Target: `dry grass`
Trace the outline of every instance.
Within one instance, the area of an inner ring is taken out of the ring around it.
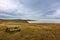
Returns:
[[[60,40],[60,24],[44,24],[46,23],[42,24],[30,24],[25,21],[21,21],[9,20],[10,21],[6,20],[8,21],[4,20],[1,20],[0,23],[0,40]],[[12,32],[14,33],[9,32],[5,32],[5,29],[7,25],[22,25],[20,27],[21,31],[19,32]]]

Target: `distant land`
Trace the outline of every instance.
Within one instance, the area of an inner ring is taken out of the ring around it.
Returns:
[[[27,20],[23,19],[0,19],[0,20],[4,21],[2,20],[6,21],[10,21],[8,20],[13,21],[25,21],[29,23],[60,23],[60,19],[45,19],[37,20],[33,20],[25,19]]]
[[[33,23],[60,23],[60,19],[54,19],[46,20],[48,19],[44,19],[42,20],[38,20],[32,21],[28,21],[26,22]]]

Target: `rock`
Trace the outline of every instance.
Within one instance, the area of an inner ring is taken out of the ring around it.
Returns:
[[[10,26],[6,26],[6,32],[16,32],[21,31],[20,26],[16,25],[8,25]]]

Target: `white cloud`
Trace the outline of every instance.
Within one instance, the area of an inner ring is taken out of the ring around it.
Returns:
[[[55,11],[53,15],[57,17],[60,17],[60,9],[57,9],[56,12]]]
[[[9,19],[14,19],[14,18],[18,19],[16,18],[23,19],[37,19],[37,20],[41,18],[53,18],[60,17],[60,3],[57,3],[49,4],[48,8],[50,6],[50,9],[55,12],[52,13],[52,14],[45,14],[45,11],[47,12],[46,13],[49,11],[51,11],[46,7],[46,8],[45,7],[43,8],[42,6],[43,10],[38,9],[40,10],[34,10],[27,7],[23,4],[19,1],[21,0],[0,0],[0,10],[6,13],[0,13],[0,15],[5,16],[10,16],[11,18]],[[43,2],[42,5],[44,4]],[[47,8],[47,10],[44,10],[46,9]],[[28,0],[26,0],[26,1],[27,1]],[[35,0],[35,2],[36,2],[36,1]],[[41,5],[40,4],[40,6],[41,6]],[[13,14],[15,15],[12,15]],[[43,17],[43,15],[44,15],[44,16]]]
[[[13,16],[11,15],[5,14],[1,13],[3,14],[0,13],[0,16]]]
[[[52,18],[59,18],[60,16],[60,9],[59,9],[55,10],[55,11],[52,15],[48,15],[45,17]]]
[[[42,12],[40,11],[35,11],[31,9],[29,9],[23,6],[22,7],[20,6],[22,8],[20,8],[16,11],[17,15],[16,17],[23,19],[35,19],[40,17],[38,16],[42,16]],[[22,14],[22,16],[19,15]]]
[[[52,18],[50,19],[60,18],[60,3],[59,2],[57,3],[58,2],[51,4],[50,7],[52,11],[55,11],[50,15],[46,15],[46,18]]]
[[[8,11],[8,10],[12,11],[11,10],[16,8],[16,5],[11,2],[13,0],[0,0],[0,10]]]
[[[13,18],[19,18],[19,19],[36,19],[36,18],[39,18],[39,16],[41,16],[42,15],[42,12],[40,10],[39,11],[38,10],[36,11],[33,10],[33,9],[30,9],[26,7],[24,5],[20,3],[15,3],[15,1],[13,1],[13,3],[11,2],[12,0],[0,0],[0,10],[1,10],[6,13],[0,13],[0,15],[2,15],[2,16],[9,16]],[[13,15],[12,14],[15,14],[16,16]],[[14,11],[13,13],[12,11]],[[18,2],[18,1],[17,1]],[[15,3],[15,4],[14,3]],[[11,13],[10,12],[11,12]],[[8,13],[8,14],[7,13]],[[10,13],[10,14],[9,13]],[[10,14],[11,14],[11,15]],[[11,19],[11,18],[10,19]]]

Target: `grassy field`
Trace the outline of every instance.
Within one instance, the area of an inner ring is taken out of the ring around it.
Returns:
[[[60,24],[51,24],[47,23],[49,24],[44,23],[40,23],[36,24],[37,23],[33,24],[30,24],[23,20],[24,21],[20,20],[0,20],[0,40],[60,40]],[[20,27],[21,31],[19,32],[11,32],[13,33],[9,32],[5,32],[5,29],[7,25],[20,25]]]

